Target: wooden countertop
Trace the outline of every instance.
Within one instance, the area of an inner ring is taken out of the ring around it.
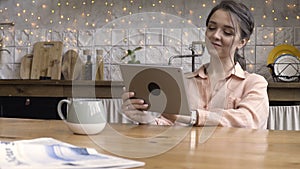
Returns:
[[[269,82],[268,87],[268,92],[269,100],[272,101],[286,101],[299,102],[300,100],[300,82],[292,82],[288,83],[280,82]]]
[[[120,97],[123,91],[122,86],[123,88],[123,83],[118,81],[88,81],[80,80],[82,81],[62,80],[0,80],[0,96],[10,96],[33,97],[94,97],[111,98]]]
[[[219,127],[214,130],[214,128],[205,128],[212,129],[212,134],[206,142],[202,143],[201,138],[205,129],[201,127],[171,127],[161,126],[139,125],[111,124],[107,125],[105,130],[99,134],[94,136],[76,135],[70,132],[64,123],[59,120],[46,120],[16,119],[0,118],[0,140],[5,141],[10,141],[43,137],[50,137],[82,147],[89,147],[97,149],[101,153],[118,155],[107,149],[102,148],[107,144],[114,145],[119,154],[146,155],[142,158],[136,157],[133,159],[145,162],[144,168],[175,169],[192,169],[196,168],[215,169],[225,168],[236,169],[242,168],[244,169],[263,168],[265,169],[300,168],[300,131],[279,131],[257,130]],[[177,138],[183,136],[183,140],[179,142],[165,151],[158,151],[166,148],[173,143]],[[134,138],[131,140],[140,140],[145,142],[140,145],[124,141],[129,138]],[[121,136],[127,139],[115,139]],[[111,128],[116,132],[110,132],[113,130],[106,130]],[[156,140],[150,139],[156,136]],[[147,153],[152,156],[146,157]],[[182,129],[186,131],[182,133]],[[157,154],[153,155],[157,150]],[[168,133],[167,131],[174,131]]]
[[[35,97],[91,97],[114,98],[119,98],[124,90],[122,90],[123,84],[121,81],[82,81],[60,80],[0,80],[0,96],[12,96]],[[269,101],[285,101],[300,102],[300,82],[293,82],[289,83],[279,82],[269,82],[268,89]]]

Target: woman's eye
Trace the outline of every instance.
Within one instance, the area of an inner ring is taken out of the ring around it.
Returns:
[[[230,31],[226,31],[225,29],[224,33],[225,35],[230,36],[234,35],[234,32]]]
[[[217,28],[213,27],[208,27],[209,30],[215,30]]]
[[[230,32],[226,32],[225,30],[224,34],[230,36],[234,34]]]

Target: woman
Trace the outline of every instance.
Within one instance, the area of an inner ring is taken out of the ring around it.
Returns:
[[[254,20],[249,10],[245,5],[231,1],[223,1],[213,8],[209,14],[206,23],[206,46],[211,57],[210,63],[202,66],[198,70],[187,75],[188,89],[191,107],[196,111],[196,122],[192,124],[196,126],[215,125],[231,127],[258,128],[262,129],[266,128],[268,115],[269,105],[267,90],[267,81],[260,75],[248,73],[245,69],[245,59],[238,54],[238,51],[244,47],[248,41],[254,29]],[[125,92],[123,95],[123,101],[122,109],[125,115],[134,120],[141,121],[141,116],[144,121],[151,118],[148,112],[144,111],[148,106],[143,100],[137,99],[129,99],[134,97],[134,92]],[[190,118],[179,115],[163,114],[159,117],[155,118],[151,123],[161,125],[172,125],[178,123],[190,123]]]

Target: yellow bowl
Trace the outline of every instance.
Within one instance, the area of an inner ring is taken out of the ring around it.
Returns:
[[[273,64],[278,57],[282,55],[287,54],[295,56],[299,58],[300,60],[300,51],[295,47],[291,45],[287,44],[281,44],[283,45],[279,45],[273,48],[270,52],[268,56],[267,63],[267,65],[272,64]]]

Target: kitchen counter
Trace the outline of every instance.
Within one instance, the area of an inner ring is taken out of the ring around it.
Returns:
[[[123,92],[122,88],[124,84],[122,82],[112,81],[87,81],[81,80],[83,81],[61,80],[0,80],[0,96],[35,97],[90,97],[113,98],[119,98]]]
[[[120,81],[82,81],[60,80],[0,80],[0,96],[10,96],[33,97],[90,97],[113,98],[119,98],[123,92],[122,88],[124,84]],[[269,100],[277,102],[300,102],[300,82],[285,83],[281,82],[269,82],[268,89]]]
[[[282,102],[299,102],[300,100],[300,82],[292,82],[288,83],[280,82],[269,82],[268,88],[268,92],[269,100],[272,101],[277,102],[275,101]]]

